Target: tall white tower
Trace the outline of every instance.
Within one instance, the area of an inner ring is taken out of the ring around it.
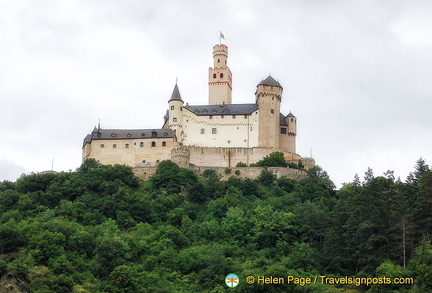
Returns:
[[[214,105],[231,104],[232,90],[232,74],[227,64],[228,54],[228,47],[223,44],[218,44],[213,47],[214,66],[209,68],[209,105]]]

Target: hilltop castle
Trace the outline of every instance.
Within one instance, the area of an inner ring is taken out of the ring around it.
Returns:
[[[277,151],[283,152],[286,160],[297,163],[301,160],[306,168],[315,165],[312,158],[303,158],[296,153],[297,119],[291,112],[287,115],[280,114],[280,107],[283,89],[279,82],[270,76],[260,82],[257,86],[254,103],[246,104],[232,104],[232,74],[228,66],[228,47],[223,44],[218,44],[213,47],[214,66],[209,68],[209,98],[208,105],[193,105],[185,104],[180,94],[177,83],[168,102],[168,109],[164,118],[164,123],[162,129],[102,129],[98,126],[84,138],[82,159],[94,158],[103,164],[124,164],[133,167],[153,167],[163,160],[171,160],[184,167],[191,165],[214,167],[235,167],[237,163],[242,162],[248,165],[257,162],[270,153]]]

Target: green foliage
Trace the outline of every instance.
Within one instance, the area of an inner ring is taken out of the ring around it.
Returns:
[[[17,182],[0,182],[0,275],[19,280],[28,292],[225,292],[234,290],[240,292],[359,292],[360,288],[314,284],[306,286],[288,285],[247,285],[244,280],[247,275],[285,277],[289,275],[306,276],[366,276],[414,277],[417,286],[402,285],[362,287],[371,292],[428,292],[432,290],[432,249],[429,240],[432,227],[432,172],[423,160],[418,161],[414,171],[405,183],[395,180],[394,171],[388,171],[382,176],[375,176],[369,168],[362,183],[358,177],[338,190],[323,169],[317,166],[308,170],[308,177],[300,181],[284,177],[278,178],[265,168],[257,180],[232,176],[224,182],[215,171],[206,170],[203,177],[199,177],[169,161],[161,162],[149,181],[140,183],[128,166],[104,166],[93,160],[87,160],[74,172],[23,175]],[[240,276],[241,284],[235,289],[229,289],[223,284],[224,277],[232,271]],[[266,161],[281,162],[279,154],[268,155]]]
[[[242,162],[238,162],[236,165],[236,167],[247,167],[247,164]]]
[[[254,164],[251,164],[252,167],[285,167],[288,165],[287,164],[284,158],[284,154],[281,152],[273,152],[265,157],[261,160]]]

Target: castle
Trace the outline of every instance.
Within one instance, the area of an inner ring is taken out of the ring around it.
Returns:
[[[164,123],[162,129],[103,129],[99,126],[84,138],[82,158],[94,158],[103,164],[124,164],[136,168],[155,167],[161,160],[171,160],[184,167],[195,166],[220,167],[234,167],[241,162],[249,166],[275,151],[283,152],[287,161],[297,163],[301,160],[303,165],[307,168],[314,165],[314,160],[310,158],[303,158],[296,153],[297,118],[290,112],[287,116],[280,113],[280,107],[283,89],[279,82],[270,76],[260,82],[257,86],[254,103],[246,104],[232,104],[232,74],[228,66],[228,47],[223,44],[218,44],[213,47],[213,67],[209,67],[209,96],[208,105],[193,105],[185,104],[181,96],[177,82],[168,103],[168,109],[164,118]]]

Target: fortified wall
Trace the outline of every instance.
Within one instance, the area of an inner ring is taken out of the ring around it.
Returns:
[[[245,178],[254,179],[258,178],[264,169],[263,167],[237,167],[231,168],[225,167],[199,166],[192,166],[187,169],[191,170],[197,175],[203,175],[205,170],[213,170],[220,175],[222,180],[225,180],[232,176],[245,179]],[[307,178],[307,172],[297,169],[281,167],[268,167],[267,169],[272,173],[278,178],[284,176],[288,178],[301,180]],[[135,175],[139,178],[144,180],[148,180],[156,171],[156,167],[137,167],[132,169]]]

